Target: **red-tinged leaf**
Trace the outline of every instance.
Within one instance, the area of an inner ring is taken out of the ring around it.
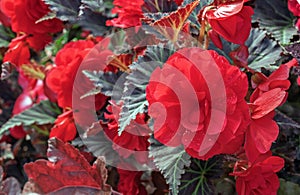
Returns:
[[[199,3],[199,1],[195,1],[181,8],[180,8],[176,11],[171,13],[170,15],[166,16],[155,22],[151,24],[150,25],[154,27],[159,32],[165,36],[166,38],[175,42],[177,41],[179,34],[183,27],[185,22],[191,13],[194,9]]]
[[[129,69],[128,65],[132,64],[133,60],[133,55],[131,54],[119,54],[121,55],[113,56],[110,60],[109,65],[113,66],[121,70],[122,71],[128,71]]]
[[[244,4],[244,0],[239,0],[235,1],[228,1],[225,3],[217,5],[216,8],[214,8],[206,12],[206,17],[209,19],[220,19],[229,17],[235,14],[236,14],[242,10]]]
[[[47,155],[49,160],[38,160],[32,163],[25,164],[24,169],[28,176],[31,182],[35,182],[43,193],[48,193],[56,191],[63,189],[67,187],[80,187],[91,188],[104,191],[106,192],[110,192],[110,187],[105,184],[107,178],[104,159],[103,160],[100,156],[91,167],[86,159],[80,154],[80,152],[71,145],[54,138],[48,140],[49,146]]]
[[[17,195],[21,194],[21,187],[18,181],[18,180],[13,177],[5,178],[7,179],[3,180],[3,176],[4,174],[3,169],[4,168],[0,167],[0,195]]]
[[[238,48],[231,52],[229,54],[235,65],[239,66],[240,67],[246,67],[248,64],[248,60],[249,54],[248,47],[244,45],[239,46]]]
[[[250,108],[252,108],[252,119],[258,119],[264,116],[273,111],[274,111],[275,108],[282,104],[282,103],[285,99],[287,94],[288,93],[279,88],[276,88],[264,93],[254,101],[252,105],[250,105]]]

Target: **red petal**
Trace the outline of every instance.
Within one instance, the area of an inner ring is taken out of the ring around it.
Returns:
[[[220,19],[229,17],[234,15],[238,13],[242,10],[244,2],[243,0],[239,0],[237,1],[232,1],[228,3],[225,3],[219,6],[215,9],[214,9],[207,11],[206,16],[209,19]]]
[[[273,118],[274,112],[272,112],[264,117],[256,120],[253,120],[249,128],[249,133],[250,133],[247,137],[248,141],[252,141],[254,142],[257,149],[260,153],[265,153],[270,150],[271,145],[273,141],[275,141],[278,135],[279,131],[279,129],[277,123],[271,119]]]
[[[285,100],[287,93],[279,88],[276,88],[274,89],[262,94],[261,96],[254,101],[252,108],[253,108],[252,117],[254,119],[258,119],[266,115],[271,112],[283,102],[283,100]]]

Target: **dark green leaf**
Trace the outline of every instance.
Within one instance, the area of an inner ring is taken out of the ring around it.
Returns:
[[[79,19],[78,24],[84,29],[90,31],[96,36],[101,36],[105,35],[105,34],[109,28],[110,27],[106,27],[105,22],[106,24],[107,17],[103,16],[101,13],[95,12],[94,12],[88,8],[84,8],[86,9],[80,10],[82,11],[80,15],[79,14]]]
[[[124,102],[121,109],[119,121],[119,135],[123,132],[126,126],[130,124],[130,121],[135,119],[137,114],[145,112],[147,109],[148,103],[146,99],[146,86],[148,85],[150,77],[155,68],[163,66],[164,62],[166,62],[170,55],[174,54],[174,49],[166,45],[160,44],[155,46],[148,46],[145,52],[144,56],[140,56],[137,61],[130,65],[131,73],[126,77],[125,86],[122,98],[123,102]]]
[[[231,195],[235,194],[235,183],[228,178],[224,178],[226,179],[223,179],[216,184],[216,187],[215,194],[222,195]]]
[[[282,57],[280,56],[281,52],[283,52],[282,48],[278,45],[276,41],[273,40],[268,37],[265,31],[255,28],[253,28],[245,44],[248,48],[249,52],[248,65],[251,68],[255,70],[260,71],[261,67],[271,71],[277,69],[278,67],[279,66],[275,65],[276,61],[280,59]]]
[[[286,47],[286,49],[292,56],[298,60],[299,63],[300,61],[300,42],[296,42],[296,43],[291,44]]]
[[[94,12],[97,12],[103,14],[103,15],[108,17],[112,17],[114,15],[111,13],[111,9],[115,6],[113,4],[113,0],[81,0],[81,1],[85,7],[86,6]]]
[[[82,136],[78,138],[72,142],[72,145],[82,147],[80,146],[85,146],[88,150],[90,152],[95,156],[105,156],[107,164],[112,165],[117,164],[115,163],[119,162],[120,158],[118,154],[112,147],[113,142],[107,138],[107,137],[104,132],[105,131],[98,130],[102,132],[100,132],[95,135],[91,136]]]
[[[3,47],[8,47],[9,44],[11,40],[15,35],[14,34],[10,29],[11,28],[6,27],[2,25],[0,25],[0,48]]]
[[[278,65],[274,64],[281,58],[280,54],[284,51],[277,43],[277,42],[272,39],[267,35],[266,31],[256,28],[252,28],[249,36],[245,44],[248,48],[249,53],[248,62],[248,66],[254,70],[261,71],[261,67],[272,71],[278,68]],[[232,60],[228,54],[239,47],[239,45],[229,42],[221,38],[223,46],[222,50],[218,48],[212,43],[210,43],[209,48],[217,51],[221,55],[225,56],[232,64]]]
[[[182,145],[178,147],[169,147],[162,144],[153,138],[149,138],[151,139],[149,140],[151,144],[149,148],[149,157],[153,157],[154,158],[154,162],[156,166],[163,174],[166,179],[166,180],[169,185],[169,187],[173,194],[178,194],[179,190],[179,188],[178,188],[181,183],[180,179],[181,179],[182,174],[186,173],[185,172],[185,167],[189,167],[191,162],[190,157],[185,151],[183,146]]]
[[[75,22],[78,18],[79,8],[81,4],[80,0],[44,0],[44,2],[48,5],[49,5],[51,11],[55,13],[57,18],[61,19],[63,21]]]
[[[289,181],[285,181],[284,179],[280,179],[280,187],[278,191],[278,195],[293,195],[300,194],[300,185],[299,185],[295,183],[293,183]]]
[[[122,74],[127,74],[120,71],[116,73],[111,72],[95,71],[83,71],[83,72],[93,83],[96,88],[93,89],[82,97],[82,98],[87,96],[94,95],[101,93],[107,96],[114,96],[114,100],[118,100],[122,97],[120,97],[123,90],[123,84],[121,87],[119,82],[117,86],[116,83],[118,81]]]
[[[52,55],[54,56],[69,40],[68,41],[69,35],[69,31],[65,30],[63,30],[63,33],[56,39],[55,40],[52,44],[46,47],[46,50],[50,50]]]
[[[224,165],[225,161],[222,155],[218,155],[205,161],[197,159],[192,159],[191,164],[185,171],[181,178],[180,193],[178,194],[204,195],[209,195],[218,194],[216,183],[220,181],[221,176],[224,175],[226,169]],[[222,192],[225,192],[225,189],[223,188]]]
[[[21,126],[19,125],[28,126],[35,124],[37,125],[50,124],[54,123],[54,122],[59,113],[60,115],[59,107],[58,109],[57,105],[49,101],[41,101],[40,103],[36,104],[30,108],[16,115],[11,118],[1,127],[0,132],[0,136],[4,133],[9,129],[15,126]]]
[[[255,3],[255,7],[254,11],[253,20],[254,22],[258,21],[259,23],[260,28],[266,29],[270,34],[282,44],[284,45],[288,44],[293,37],[293,35],[297,35],[297,31],[295,27],[294,26],[295,19],[296,19],[288,9],[286,0],[256,0]]]
[[[177,8],[178,7],[175,1],[173,0],[145,0],[143,5],[142,8],[143,12],[146,13],[155,13],[160,12],[162,13],[175,11]]]

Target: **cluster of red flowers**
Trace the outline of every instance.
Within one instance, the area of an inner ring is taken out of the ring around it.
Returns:
[[[237,177],[237,186],[239,194],[251,194],[251,190],[256,190],[251,182],[255,183],[263,192],[276,192],[279,187],[279,183],[278,179],[275,175],[271,178],[276,181],[267,185],[266,182],[258,182],[255,179],[248,181],[241,186],[243,178],[247,176],[255,178],[251,173],[254,168],[262,165],[267,166],[272,166],[273,161],[266,161],[262,162],[262,156],[269,155],[272,142],[277,138],[279,129],[276,123],[273,119],[275,113],[274,109],[286,101],[287,93],[286,91],[290,85],[288,78],[290,64],[284,64],[277,70],[267,77],[260,73],[255,73],[254,78],[253,85],[255,89],[247,106],[245,99],[248,89],[248,84],[246,75],[237,68],[229,64],[227,60],[213,51],[206,52],[205,56],[210,55],[218,67],[223,79],[226,91],[226,117],[222,119],[222,110],[213,113],[220,115],[213,120],[212,112],[219,107],[212,107],[212,100],[211,95],[211,91],[219,90],[218,79],[214,71],[203,76],[203,72],[196,69],[197,64],[206,64],[208,59],[201,56],[201,50],[197,48],[180,50],[171,56],[162,69],[156,69],[150,77],[156,81],[149,83],[147,90],[147,99],[151,108],[151,105],[158,102],[163,105],[166,110],[167,115],[165,121],[161,121],[163,110],[159,109],[151,110],[150,115],[155,119],[154,130],[154,135],[157,140],[164,144],[173,146],[184,145],[187,153],[196,158],[206,160],[217,154],[234,154],[244,145],[248,163],[247,162],[246,173],[241,172],[238,174],[234,172]],[[178,94],[173,91],[175,87],[185,94],[193,94],[187,88],[188,82],[191,84],[196,95],[194,100],[187,97],[183,99],[188,102],[188,105],[178,99]],[[279,171],[283,167],[284,161],[278,157],[273,159],[280,159],[278,166],[279,168],[262,170],[268,176],[271,173]],[[206,81],[207,77],[216,77],[216,86],[208,88]],[[183,80],[174,73],[173,66],[185,76]],[[213,64],[210,63],[203,71],[210,69],[212,70]],[[213,123],[213,130],[208,130],[210,123]],[[173,88],[161,83],[172,83]],[[207,142],[205,139],[212,141],[213,143]],[[183,105],[187,109],[181,109]],[[195,118],[198,112],[199,118]],[[218,127],[218,123],[222,124]]]
[[[16,1],[12,0],[1,0],[1,11],[7,16],[9,23],[6,25],[11,25],[12,30],[19,35],[9,44],[9,49],[4,57],[4,61],[8,61],[15,64],[15,65],[19,66],[25,63],[29,63],[30,57],[30,49],[37,51],[42,50],[48,43],[52,42],[52,38],[51,34],[56,33],[62,31],[63,27],[63,23],[59,20],[55,18],[53,19],[47,19],[39,21],[42,17],[47,15],[50,11],[47,5],[41,0],[25,0],[27,1],[19,0]],[[37,6],[40,9],[36,9]]]

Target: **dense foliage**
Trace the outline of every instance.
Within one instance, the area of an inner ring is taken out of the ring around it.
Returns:
[[[241,195],[262,194],[300,194],[300,39],[300,4],[298,0],[102,0],[0,0],[0,54],[1,58],[0,107],[0,194],[122,194],[126,195],[161,194],[237,194]]]

